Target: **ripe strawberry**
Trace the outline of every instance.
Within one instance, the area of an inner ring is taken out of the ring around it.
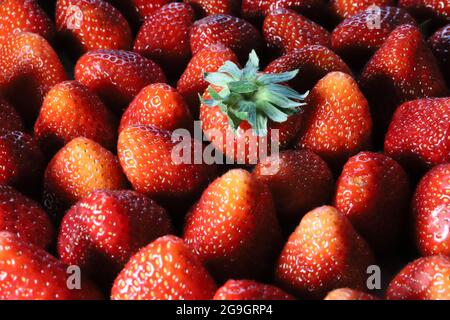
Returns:
[[[400,165],[392,159],[382,154],[370,152],[360,152],[347,161],[339,178],[335,198],[335,207],[346,216],[360,234],[371,244],[373,249],[383,255],[397,248],[401,237],[409,204],[410,189],[408,177]]]
[[[445,163],[450,161],[450,136],[448,135],[450,118],[450,98],[435,98],[431,99],[420,99],[407,102],[399,106],[393,117],[386,136],[384,147],[385,153],[396,160],[411,172],[421,171],[438,164]]]
[[[242,19],[228,15],[222,14],[214,14],[197,21],[192,25],[190,33],[190,44],[191,50],[194,55],[204,48],[214,44],[221,44],[229,48],[235,52],[240,61],[244,61],[253,49],[257,51],[262,47],[262,38],[258,30],[250,23]]]
[[[105,190],[97,190],[78,202],[67,212],[62,221],[58,239],[58,253],[62,261],[69,265],[76,265],[93,275],[97,280],[106,282],[114,279],[127,262],[138,250],[159,237],[171,232],[171,223],[165,210],[152,200],[134,191],[128,190],[113,191]]]
[[[446,77],[448,83],[450,83],[450,54],[449,56],[450,48],[450,24],[446,25],[448,26],[443,27],[437,31],[428,39],[428,43],[434,54],[437,60],[440,65],[442,74]]]
[[[415,238],[421,254],[425,256],[430,255],[441,254],[450,256],[450,204],[449,200],[450,194],[450,165],[449,163],[436,166],[432,169],[422,178],[417,187],[413,200],[412,208],[415,221]]]
[[[54,217],[60,218],[66,208],[85,197],[91,192],[97,189],[105,189],[110,190],[123,189],[127,186],[126,179],[115,156],[95,142],[83,137],[79,137],[74,139],[63,147],[53,158],[48,165],[44,177],[44,205]]]
[[[274,60],[263,70],[268,73],[275,73],[291,71],[297,69],[299,70],[297,76],[288,83],[291,87],[300,92],[304,92],[311,89],[320,79],[330,72],[335,71],[340,71],[352,75],[351,71],[344,61],[339,56],[329,49],[320,45],[309,45],[299,49],[295,50],[284,55]]]
[[[378,298],[372,295],[358,290],[354,290],[349,288],[340,288],[332,291],[328,293],[324,300],[379,300]]]
[[[396,2],[393,0],[331,0],[330,4],[332,12],[341,19],[345,19],[354,15],[361,11],[365,10],[373,6],[383,7],[388,6],[393,6]]]
[[[144,21],[150,16],[154,13],[160,8],[169,3],[173,1],[171,0],[131,0],[138,14],[141,19],[141,21]]]
[[[449,0],[399,0],[398,6],[407,10],[420,21],[423,21],[428,19],[432,19],[432,21],[441,24],[445,24],[450,22],[450,4]]]
[[[55,11],[57,29],[58,33],[66,42],[67,46],[74,50],[76,54],[81,54],[91,50],[102,49],[120,49],[127,50],[131,48],[132,40],[132,33],[127,21],[117,9],[103,0],[58,0],[56,6],[56,13]]]
[[[304,47],[308,45],[321,45],[326,47],[330,47],[330,36],[329,32],[319,25],[311,21],[294,11],[287,9],[277,9],[269,13],[264,20],[263,29],[264,37],[269,48],[275,51],[279,54],[285,54]]]
[[[333,207],[325,206],[314,209],[304,216],[298,227],[289,238],[282,252],[277,265],[276,276],[277,282],[285,289],[294,292],[302,297],[315,298],[322,298],[330,291],[334,289],[347,286],[360,290],[364,290],[366,283],[366,268],[374,262],[372,254],[368,245],[353,228],[349,220]]]
[[[298,142],[298,147],[310,149],[315,152],[325,160],[336,173],[341,167],[349,157],[368,147],[371,142],[371,134],[372,122],[367,101],[359,89],[357,84],[350,75],[340,72],[331,72],[319,81],[308,96],[305,119]]]
[[[114,282],[110,299],[117,300],[203,300],[212,298],[216,289],[214,281],[203,266],[201,262],[198,258],[184,243],[181,239],[174,236],[164,236],[156,240],[141,250],[131,258]]]
[[[75,67],[75,79],[86,86],[100,97],[106,105],[118,113],[122,112],[139,92],[143,88],[147,85],[153,83],[166,82],[165,76],[162,70],[157,64],[150,60],[143,57],[137,53],[119,50],[98,50],[89,52],[81,57],[78,61]]]
[[[265,284],[250,280],[228,280],[224,285],[217,290],[214,296],[213,300],[294,300],[295,298],[289,294],[274,286]]]
[[[172,131],[181,128],[191,129],[193,126],[193,120],[189,110],[183,98],[177,91],[167,84],[159,83],[157,84],[152,84],[142,89],[123,114],[120,125],[119,132],[128,126],[137,125],[151,125],[165,130]]]
[[[20,33],[9,36],[7,41],[0,49],[0,84],[0,92],[17,110],[22,116],[25,121],[30,124],[36,119],[44,97],[47,92],[56,84],[65,80],[67,77],[63,67],[57,55],[45,39],[36,34],[30,33]]]
[[[53,227],[45,211],[34,201],[9,186],[4,185],[0,185],[0,230],[14,233],[20,239],[25,242],[30,243],[38,247],[45,249],[49,246],[52,241],[53,231]]]
[[[29,243],[25,242],[10,232],[0,232],[0,270],[2,270],[2,277],[0,277],[0,300],[86,300],[101,299],[101,295],[97,289],[88,280],[83,277],[81,284],[81,289],[69,289],[67,284],[69,280],[66,266],[54,257],[40,248]]]
[[[247,171],[240,169],[233,169],[218,178],[208,186],[187,217],[183,237],[185,241],[198,255],[205,265],[217,279],[242,278],[260,278],[268,274],[272,269],[273,261],[281,243],[280,230],[270,190],[264,183],[258,181]]]
[[[296,226],[304,214],[316,207],[326,204],[331,200],[334,189],[333,175],[325,161],[311,151],[305,150],[288,150],[264,159],[254,168],[253,175],[260,181],[268,185],[273,196],[278,216],[282,222],[286,222],[290,225]]]
[[[221,14],[225,14],[235,16],[237,16],[240,10],[241,0],[183,0],[183,2],[190,4],[194,9],[198,17],[203,17],[208,15]]]
[[[97,96],[89,91],[85,86],[76,81],[66,81],[54,86],[45,97],[39,116],[34,127],[34,132],[35,136],[42,148],[47,154],[52,155],[58,150],[73,139],[79,137],[83,137],[88,138],[97,142],[106,148],[111,149],[115,149],[116,139],[116,120],[114,117]]]
[[[412,262],[400,271],[390,283],[385,297],[390,300],[450,300],[450,257],[438,255],[420,258]]]
[[[0,132],[11,131],[23,131],[24,125],[20,116],[13,106],[5,100],[0,97]]]

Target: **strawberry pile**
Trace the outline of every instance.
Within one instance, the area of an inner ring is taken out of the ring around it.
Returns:
[[[324,299],[328,300],[429,299],[450,299],[450,0],[234,0],[4,0],[0,2],[0,299],[170,299],[263,300]],[[177,161],[174,156],[181,142],[189,145],[182,151],[189,161]],[[69,285],[73,267],[79,271],[76,287]],[[374,276],[381,285],[369,286]],[[281,152],[272,149],[274,140]]]

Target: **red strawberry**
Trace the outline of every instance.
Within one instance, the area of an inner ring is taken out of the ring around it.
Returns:
[[[237,16],[240,10],[241,0],[183,0],[183,2],[190,4],[194,9],[198,17],[203,17],[208,15],[221,14],[226,14],[230,15]]]
[[[277,73],[291,71],[297,69],[299,70],[297,76],[289,82],[289,85],[296,90],[300,92],[304,92],[311,89],[318,81],[328,73],[334,71],[340,71],[345,73],[352,74],[351,70],[339,56],[329,49],[320,45],[309,45],[286,54],[274,60],[266,67],[264,71],[270,73]]]
[[[142,89],[129,106],[124,113],[120,125],[119,132],[128,126],[137,125],[151,125],[165,130],[172,131],[181,128],[191,129],[193,126],[193,120],[189,110],[183,98],[177,91],[167,84],[160,83],[156,84],[152,84]]]
[[[49,92],[45,98],[38,118],[35,124],[34,129],[35,136],[42,147],[47,153],[52,155],[59,149],[76,137],[83,137],[88,138],[97,142],[109,149],[114,149],[116,142],[116,120],[114,117],[97,96],[89,91],[85,86],[76,81],[67,81],[54,86]]]
[[[268,285],[260,283],[255,281],[249,280],[228,280],[224,285],[217,290],[214,296],[213,300],[294,300],[295,298],[289,294],[276,287],[272,285]]]
[[[45,173],[44,182],[44,205],[56,218],[60,217],[64,210],[74,203],[87,196],[91,192],[97,189],[105,189],[109,190],[124,189],[127,185],[125,177],[115,156],[95,142],[86,138],[80,137],[74,139],[62,148],[53,158],[48,165]]]
[[[289,9],[278,9],[270,12],[265,18],[263,28],[264,37],[269,48],[274,50],[278,53],[285,54],[304,47],[308,45],[321,45],[326,47],[330,47],[330,36],[329,32],[319,25],[311,21],[299,14]]]
[[[358,290],[354,290],[349,288],[340,288],[332,291],[328,293],[324,300],[379,300],[378,298],[372,295]]]
[[[450,112],[450,98],[434,98],[432,99],[420,99],[407,102],[399,106],[393,117],[386,136],[384,147],[386,154],[395,159],[412,172],[419,170],[420,171],[438,164],[445,163],[450,161],[450,138],[449,134]]]
[[[132,33],[127,21],[117,9],[105,1],[101,0],[58,0],[56,6],[56,13],[55,11],[57,30],[60,36],[66,40],[68,46],[73,47],[76,53],[78,54],[97,49],[120,49],[127,50],[131,48],[132,38]]]
[[[448,26],[443,27],[437,31],[428,39],[428,43],[441,67],[441,72],[446,78],[448,83],[450,83],[450,53],[449,55],[450,49],[450,24],[446,25]]]
[[[450,22],[450,0],[399,0],[398,6],[407,10],[412,14],[418,19],[422,21],[423,20],[431,19],[437,23],[446,23]]]
[[[287,222],[291,225],[296,226],[304,214],[318,206],[326,204],[331,200],[334,189],[334,185],[333,176],[327,164],[318,156],[312,152],[307,150],[288,150],[264,159],[255,167],[253,174],[257,179],[267,184],[273,196],[277,212],[281,221]]]
[[[412,262],[402,269],[390,283],[386,295],[387,299],[392,300],[450,300],[450,257],[438,255],[420,258]]]
[[[353,228],[348,219],[332,207],[324,206],[315,209],[304,216],[298,227],[289,238],[282,252],[277,265],[276,276],[277,281],[283,288],[296,293],[301,297],[322,298],[330,291],[337,288],[348,286],[360,290],[364,290],[366,283],[366,268],[374,263],[373,257],[368,245]]]
[[[197,256],[192,253],[182,240],[174,236],[164,236],[156,240],[141,250],[135,255],[129,261],[116,279],[112,289],[111,299],[116,300],[203,300],[212,298],[216,289],[214,281],[203,266]]]
[[[331,8],[335,15],[339,17],[340,19],[344,19],[352,16],[356,14],[361,11],[365,10],[373,6],[382,7],[389,6],[393,6],[396,2],[393,0],[331,0],[330,4]]]
[[[413,200],[412,208],[415,221],[415,235],[417,244],[422,255],[430,255],[441,254],[450,256],[450,165],[449,163],[436,166],[432,169],[422,178],[417,187]]]
[[[335,198],[335,207],[348,218],[358,232],[371,244],[373,249],[383,255],[397,248],[401,237],[409,204],[410,188],[407,175],[399,164],[385,155],[371,152],[361,152],[347,161],[339,178]]]
[[[67,267],[53,256],[38,247],[23,241],[11,233],[7,232],[0,232],[0,269],[2,273],[2,277],[0,277],[0,300],[86,300],[101,299],[101,294],[88,280],[83,277],[81,284],[81,289],[68,289],[68,283],[70,274],[67,273]]]
[[[264,183],[258,181],[247,171],[240,169],[233,169],[218,178],[208,186],[187,217],[184,230],[184,240],[199,256],[211,273],[219,279],[227,279],[231,277],[246,278],[261,278],[270,272],[281,241],[279,227],[270,191]]]
[[[162,70],[157,64],[150,60],[143,57],[137,53],[119,50],[98,50],[89,52],[80,58],[77,63],[75,69],[75,79],[86,86],[100,97],[106,105],[119,113],[123,111],[143,87],[152,83],[166,82],[166,78]]]
[[[13,106],[5,100],[0,97],[0,132],[11,131],[23,131],[24,125],[20,116]]]
[[[61,63],[57,55],[45,39],[36,34],[30,33],[20,33],[9,36],[7,41],[0,49],[0,84],[0,91],[7,100],[12,103],[27,122],[30,123],[36,119],[44,97],[47,92],[56,84],[65,80],[67,76]]]
[[[371,134],[372,122],[367,101],[359,89],[357,84],[350,75],[340,72],[331,72],[319,81],[308,95],[305,119],[298,143],[298,147],[310,149],[326,160],[333,170],[338,171],[349,157],[369,146],[371,142]]]
[[[53,231],[53,227],[45,211],[34,201],[9,186],[4,185],[0,185],[0,230],[15,233],[17,237],[23,241],[44,249],[48,247],[52,241]]]
[[[173,1],[171,0],[131,0],[133,3],[138,14],[142,21],[144,21],[150,16],[154,13],[160,8],[169,3]]]

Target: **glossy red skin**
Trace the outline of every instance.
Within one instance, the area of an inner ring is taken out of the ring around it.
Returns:
[[[208,15],[221,14],[226,14],[230,15],[237,16],[240,10],[241,0],[183,0],[183,2],[190,4],[194,9],[196,13],[197,17],[203,17]]]
[[[213,300],[296,300],[293,296],[274,286],[265,284],[250,280],[228,280],[224,285],[217,290],[214,296]]]
[[[446,77],[448,83],[450,83],[450,53],[449,55],[450,49],[450,23],[435,32],[428,40],[428,44],[435,56],[437,60],[440,65],[442,74]]]
[[[349,300],[347,301],[356,300],[378,300],[380,299],[372,295],[358,290],[354,290],[349,288],[340,288],[332,291],[328,293],[324,300]]]
[[[399,272],[390,283],[386,295],[387,300],[450,300],[450,257],[439,255],[436,256],[422,257],[410,263]]]
[[[309,211],[321,205],[327,204],[331,200],[334,189],[334,182],[333,175],[326,162],[313,152],[306,150],[288,150],[264,159],[256,165],[253,171],[253,176],[260,181],[267,184],[273,196],[278,216],[281,222],[285,222],[290,226],[296,227],[302,216]],[[274,168],[273,174],[269,169]]]
[[[161,236],[171,233],[172,229],[170,220],[165,210],[154,201],[134,191],[128,190],[97,190],[78,202],[67,212],[62,221],[58,239],[58,254],[62,262],[71,265],[76,265],[93,276],[96,280],[110,283],[131,257],[141,248]]]
[[[2,276],[0,280],[0,299],[5,300],[95,300],[103,298],[96,287],[95,287],[82,275],[81,289],[68,289],[67,284],[68,277],[67,266],[45,251],[38,247],[23,241],[10,232],[0,232],[0,268],[2,271]]]
[[[360,152],[347,161],[338,180],[334,203],[336,208],[345,215],[357,230],[378,254],[384,255],[395,250],[398,246],[406,223],[406,214],[408,210],[410,197],[410,187],[407,174],[399,164],[392,159],[380,153],[368,152]]]
[[[281,243],[280,230],[271,194],[267,186],[257,180],[248,172],[242,169],[233,169],[218,178],[208,186],[197,203],[192,208],[186,219],[183,236],[184,240],[198,255],[210,272],[218,279],[224,280],[231,278],[258,279],[271,272],[275,256],[278,252]]]
[[[263,33],[267,46],[278,54],[285,54],[309,45],[321,45],[326,47],[330,47],[330,36],[329,32],[319,25],[314,22],[309,20],[296,12],[288,9],[278,9],[270,12],[265,18],[263,26]]]
[[[36,34],[30,33],[18,33],[10,36],[7,41],[0,49],[0,84],[0,92],[17,110],[22,116],[27,123],[32,123],[36,118],[45,95],[54,85],[67,79],[65,71],[56,53],[45,39]]]
[[[351,71],[342,58],[326,47],[319,45],[309,45],[299,49],[295,50],[280,57],[274,60],[263,70],[268,73],[278,73],[290,71],[298,69],[298,73],[296,77],[288,82],[289,86],[301,93],[311,90],[316,83],[328,73],[334,71],[340,71],[352,75]]]
[[[20,116],[13,106],[5,100],[0,97],[0,132],[11,131],[24,131],[24,125],[22,120]]]
[[[290,292],[294,292],[297,296],[305,298],[321,299],[331,290],[343,287],[350,287],[359,290],[365,290],[367,277],[366,270],[368,266],[375,263],[370,248],[363,238],[354,230],[348,219],[333,207],[324,206],[315,209],[304,216],[296,230],[292,233],[280,255],[276,268],[275,277],[278,284]]]
[[[75,79],[86,86],[93,92],[97,94],[108,107],[120,114],[128,105],[143,87],[152,83],[166,82],[165,76],[161,68],[154,62],[134,52],[118,50],[95,50],[87,53],[80,58],[75,67]]]
[[[412,204],[412,211],[415,222],[415,239],[420,252],[424,256],[441,254],[450,256],[450,204],[449,200],[450,194],[450,164],[443,164],[433,167],[421,180],[416,189]]]
[[[335,15],[341,19],[344,19],[352,16],[368,8],[372,5],[375,5],[379,7],[391,6],[395,5],[395,0],[336,0],[331,0],[330,5],[332,10]]]
[[[216,290],[216,286],[212,278],[203,266],[200,260],[185,244],[182,239],[170,235],[159,238],[141,250],[131,258],[114,282],[111,294],[111,299],[116,300],[205,300],[212,298]]]
[[[14,233],[22,241],[32,244],[39,248],[46,249],[50,245],[53,240],[53,227],[50,220],[45,211],[41,208],[39,204],[7,185],[0,185],[0,230]]]
[[[433,22],[442,23],[446,23],[450,22],[450,0],[399,0],[398,6],[407,10],[417,18],[421,21],[432,19]]]
[[[165,5],[173,1],[171,0],[130,0],[132,1],[136,11],[137,11],[139,16],[141,19],[141,21],[143,21],[154,13],[160,8]]]
[[[407,102],[399,106],[394,115],[385,138],[384,149],[386,154],[395,159],[411,172],[422,172],[428,168],[438,164],[445,163],[450,161],[450,136],[448,135],[450,119],[450,98],[433,98],[431,99],[420,99]]]

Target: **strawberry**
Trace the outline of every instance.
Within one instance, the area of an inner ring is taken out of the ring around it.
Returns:
[[[198,258],[184,243],[181,239],[174,236],[166,236],[159,238],[142,249],[135,255],[131,258],[114,282],[110,299],[117,300],[203,300],[212,298],[216,289],[214,281],[203,266],[201,262]]]
[[[249,280],[228,280],[224,285],[217,290],[214,296],[213,300],[294,300],[295,298],[289,294],[276,287],[272,285],[263,284],[255,281]]]
[[[384,147],[385,153],[399,162],[407,169],[411,172],[422,172],[426,169],[435,165],[448,162],[450,161],[450,140],[448,135],[450,118],[450,98],[434,98],[430,99],[419,99],[407,102],[399,106],[394,115],[386,135]]]
[[[420,258],[410,263],[399,272],[390,283],[385,297],[390,300],[450,300],[450,257],[439,255]]]
[[[193,126],[193,120],[189,110],[183,98],[177,91],[167,84],[159,83],[157,84],[152,84],[142,89],[129,106],[124,113],[120,125],[119,132],[128,126],[135,125],[151,125],[165,130],[172,131],[181,128],[186,128],[191,129]]]
[[[10,186],[0,185],[0,230],[14,233],[17,237],[23,241],[44,249],[48,247],[52,241],[53,231],[53,227],[47,214],[36,202],[20,193]]]
[[[445,24],[450,22],[450,4],[449,0],[399,0],[398,6],[407,10],[419,20],[422,21],[429,19],[436,23]]]
[[[450,57],[449,53],[450,43],[450,24],[443,27],[435,32],[428,40],[428,43],[434,54],[437,60],[440,65],[442,74],[446,77],[448,83],[450,83]]]
[[[396,2],[393,0],[331,0],[330,5],[332,10],[335,15],[341,19],[345,19],[354,15],[361,11],[371,8],[371,6],[383,7],[388,6],[393,6]]]
[[[367,101],[359,89],[357,84],[350,75],[340,72],[331,72],[319,81],[312,90],[308,97],[304,123],[300,135],[297,146],[303,148],[311,149],[325,160],[336,173],[349,157],[368,147],[371,142],[371,134],[372,122]]]
[[[325,161],[311,151],[305,150],[288,150],[282,152],[278,155],[273,155],[260,161],[254,169],[253,174],[258,180],[268,185],[273,196],[277,212],[281,221],[296,226],[303,215],[314,208],[321,205],[327,204],[331,198],[334,191],[334,181],[332,173]],[[275,172],[270,172],[272,167]]]
[[[118,49],[127,50],[131,48],[132,38],[132,33],[127,21],[117,9],[104,0],[58,0],[56,6],[56,24],[58,33],[66,42],[69,47],[78,54],[97,49]]]
[[[282,288],[297,293],[300,297],[317,298],[322,298],[330,291],[334,289],[347,286],[360,290],[364,290],[366,283],[366,268],[374,263],[373,257],[370,248],[354,229],[348,219],[332,207],[324,206],[315,209],[304,216],[297,228],[289,238],[280,256],[275,273],[276,279]]]
[[[153,83],[165,82],[166,78],[162,70],[157,64],[150,60],[143,57],[137,53],[119,50],[98,50],[89,52],[81,57],[78,61],[75,67],[75,79],[86,86],[100,97],[106,105],[118,113],[122,112],[139,92],[143,88],[147,85]]]
[[[209,185],[186,218],[183,237],[185,241],[198,255],[205,265],[216,278],[225,280],[231,277],[246,278],[261,278],[270,272],[281,241],[280,234],[280,229],[269,188],[263,183],[258,181],[248,172],[242,169],[233,169],[224,174]]]
[[[237,16],[240,10],[241,0],[183,0],[183,2],[190,4],[194,9],[198,17],[203,17],[208,15],[223,14]]]
[[[0,92],[17,110],[22,116],[25,121],[30,124],[36,119],[45,94],[56,84],[65,80],[67,77],[63,67],[57,55],[45,39],[36,34],[30,33],[19,33],[9,36],[6,42],[0,49],[0,84]]]
[[[0,270],[2,270],[2,277],[0,277],[0,300],[86,300],[101,299],[101,294],[88,280],[83,277],[81,284],[81,289],[68,289],[69,276],[70,276],[65,265],[39,247],[23,241],[12,233],[11,232],[0,232]]]
[[[152,200],[134,191],[128,190],[113,191],[107,190],[97,190],[78,202],[67,212],[62,221],[58,239],[58,253],[62,261],[69,265],[76,265],[93,275],[99,280],[109,281],[117,275],[127,262],[138,250],[159,237],[171,232],[171,223],[165,210]]]
[[[361,152],[349,159],[345,165],[337,183],[337,188],[335,198],[335,207],[346,216],[360,234],[371,244],[373,249],[379,253],[384,255],[398,246],[405,220],[409,204],[410,187],[407,175],[400,165],[392,159],[382,154],[371,152]]]
[[[65,209],[74,203],[87,196],[91,192],[97,189],[105,189],[110,190],[123,189],[127,186],[126,179],[115,156],[95,142],[83,137],[79,137],[74,139],[63,147],[53,158],[48,165],[44,177],[44,205],[54,217],[60,218]]]
[[[372,295],[358,290],[354,290],[349,288],[340,288],[332,291],[328,293],[324,300],[379,300],[378,298]]]
[[[171,0],[131,0],[135,7],[135,9],[138,13],[138,14],[142,21],[144,21],[150,16],[154,13],[160,8],[169,3],[173,1]]]
[[[24,125],[22,120],[20,116],[13,106],[5,100],[0,97],[0,132],[11,131],[23,131]]]
[[[297,69],[299,70],[297,76],[289,82],[289,85],[296,90],[300,92],[304,92],[311,89],[318,81],[328,73],[334,71],[340,71],[352,75],[351,71],[344,61],[339,56],[329,49],[320,45],[309,45],[299,49],[295,50],[284,55],[274,60],[263,70],[268,73],[278,73],[291,71]]]
[[[34,127],[34,133],[43,150],[52,155],[58,150],[73,139],[79,137],[83,137],[88,138],[97,142],[109,149],[114,149],[116,142],[116,119],[97,96],[89,91],[85,86],[76,81],[66,81],[54,86],[45,97],[40,113]]]
[[[449,163],[436,166],[429,171],[420,181],[415,192],[412,205],[413,216],[415,220],[415,234],[416,242],[422,255],[426,256],[431,255],[441,254],[450,256],[450,204],[449,200],[450,194],[450,165]]]
[[[326,47],[330,47],[330,36],[329,32],[319,25],[311,21],[294,11],[287,9],[278,9],[270,12],[265,18],[263,26],[263,34],[268,47],[278,54],[285,54],[304,47],[308,45],[321,45]]]

